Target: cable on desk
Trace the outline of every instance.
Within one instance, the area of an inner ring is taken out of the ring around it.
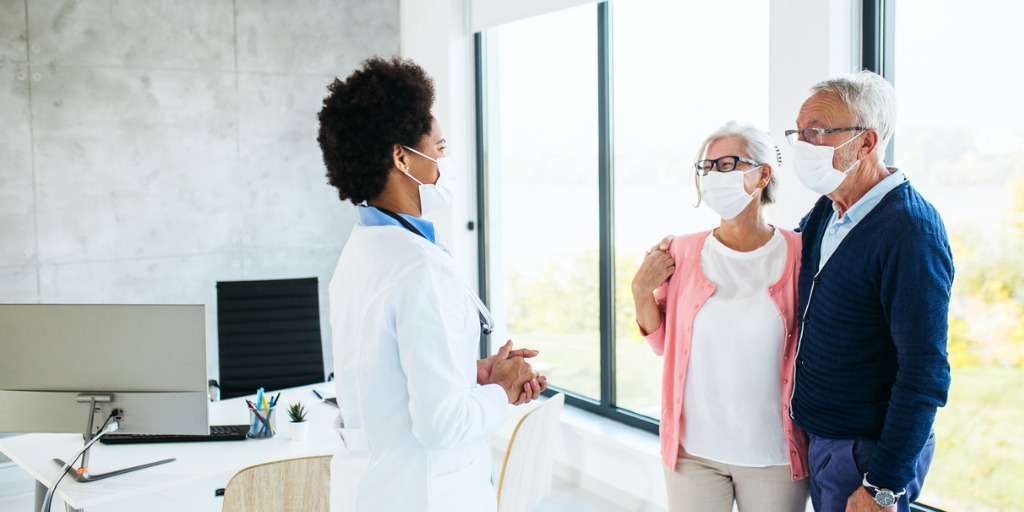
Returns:
[[[121,413],[121,409],[113,409],[105,421],[100,431],[79,450],[73,458],[62,467],[60,474],[54,483],[48,490],[46,495],[40,512],[50,512],[53,497],[60,482],[68,472],[68,471],[87,450],[97,441],[103,436],[118,429],[120,425],[116,422],[111,424],[110,421]]]

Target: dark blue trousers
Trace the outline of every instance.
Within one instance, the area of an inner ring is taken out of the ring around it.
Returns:
[[[809,434],[810,441],[808,454],[810,473],[810,493],[814,510],[818,512],[845,512],[848,497],[862,485],[863,476],[868,470],[868,466],[877,446],[877,441],[867,440],[829,439]],[[908,485],[906,493],[898,500],[898,512],[908,512],[910,503],[918,498],[930,465],[935,447],[935,436],[932,432],[919,457],[916,468],[916,478]]]

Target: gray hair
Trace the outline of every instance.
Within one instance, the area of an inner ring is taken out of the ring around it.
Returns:
[[[709,145],[716,141],[726,139],[736,139],[739,143],[741,152],[746,154],[736,156],[742,156],[772,167],[773,171],[768,183],[762,192],[761,201],[763,205],[771,204],[775,202],[777,183],[776,174],[781,166],[781,154],[768,133],[753,126],[741,124],[734,121],[729,121],[707,137],[699,148],[697,160],[703,159]],[[697,206],[701,201],[701,193],[699,184],[697,184]]]
[[[811,87],[811,94],[826,93],[836,96],[849,108],[855,125],[876,130],[879,134],[878,157],[883,160],[887,148],[893,134],[896,117],[896,105],[895,92],[892,84],[877,74],[866,70],[820,82]]]

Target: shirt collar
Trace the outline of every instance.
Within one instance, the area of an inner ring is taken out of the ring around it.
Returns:
[[[840,221],[848,221],[856,223],[863,219],[868,213],[873,210],[886,194],[895,188],[906,180],[904,173],[896,168],[890,175],[874,186],[862,197],[847,210]],[[835,202],[832,207],[836,209]]]
[[[361,205],[358,209],[361,224],[367,226],[383,226],[387,225],[396,226],[406,230],[397,220],[382,212],[378,208],[365,205]],[[436,244],[435,228],[431,222],[414,216],[398,213],[401,217],[409,222],[415,227],[432,243]]]

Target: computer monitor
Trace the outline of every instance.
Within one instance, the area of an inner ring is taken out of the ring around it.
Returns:
[[[183,434],[209,434],[208,412],[205,309],[203,305],[104,305],[0,304],[0,432],[85,432],[91,415],[93,436],[115,408],[123,412],[120,431],[128,433]],[[109,396],[113,400],[96,404],[93,412],[88,396]]]

